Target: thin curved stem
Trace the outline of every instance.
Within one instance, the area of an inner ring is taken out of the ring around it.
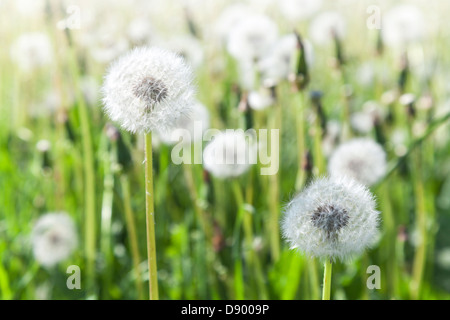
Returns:
[[[158,291],[156,251],[155,231],[154,208],[154,201],[153,203],[154,195],[153,191],[152,152],[152,138],[151,133],[145,133],[145,173],[146,205],[146,214],[147,236],[147,249],[149,273],[149,284],[150,300],[159,300]]]

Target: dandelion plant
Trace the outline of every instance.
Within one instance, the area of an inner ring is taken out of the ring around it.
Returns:
[[[185,62],[183,58],[173,52],[154,47],[140,47],[134,49],[120,58],[111,65],[105,77],[103,88],[103,94],[104,110],[112,120],[118,123],[124,129],[132,133],[145,134],[145,187],[147,235],[147,249],[149,272],[149,283],[150,299],[158,300],[158,290],[155,235],[153,178],[152,169],[152,132],[168,130],[176,125],[178,120],[184,115],[189,114],[193,104],[195,92],[193,84],[193,74],[191,69]]]

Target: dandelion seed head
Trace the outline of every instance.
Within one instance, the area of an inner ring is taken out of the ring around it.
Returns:
[[[50,141],[45,139],[40,139],[36,144],[36,149],[40,152],[45,153],[43,152],[48,152],[51,148],[51,143]]]
[[[280,11],[286,19],[292,22],[296,22],[304,20],[310,17],[320,9],[322,5],[322,0],[281,0],[279,3],[279,7]]]
[[[44,267],[51,267],[64,260],[67,259],[76,247],[78,242],[77,235],[74,223],[71,217],[67,213],[61,212],[57,212],[55,213],[48,213],[39,218],[33,227],[31,238],[33,249],[33,253],[37,261]]]
[[[241,21],[231,28],[228,38],[227,47],[228,52],[236,59],[242,61],[253,61],[260,58],[271,49],[271,45],[278,39],[278,26],[268,17],[261,14],[254,14],[240,20]]]
[[[296,35],[292,33],[280,38],[273,44],[267,54],[263,55],[258,63],[258,68],[261,73],[262,81],[271,81],[272,83],[276,83],[288,78],[295,68],[298,42]],[[311,68],[314,60],[314,52],[313,47],[309,40],[303,38],[303,48],[305,51],[306,64]]]
[[[185,36],[177,36],[170,39],[159,44],[160,47],[164,48],[180,55],[195,69],[201,66],[204,61],[204,49],[200,41],[196,38],[192,36]]]
[[[347,176],[352,178],[367,186],[373,185],[383,177],[386,172],[386,153],[380,145],[371,139],[367,138],[356,138],[343,143],[336,148],[330,157],[328,169],[331,176]]]
[[[343,17],[337,12],[331,11],[327,11],[321,13],[312,20],[310,28],[310,37],[312,41],[319,45],[326,45],[332,42],[333,36],[333,32],[340,40],[344,37],[346,33],[346,23]]]
[[[292,249],[297,249],[309,256],[335,260],[349,258],[359,254],[375,243],[378,232],[379,213],[376,209],[375,199],[366,187],[352,179],[344,177],[335,178],[329,177],[323,177],[315,180],[289,202],[285,209],[281,224],[282,234]]]
[[[124,129],[133,133],[138,132],[146,132],[158,130],[167,130],[176,126],[178,119],[184,115],[189,113],[194,102],[193,74],[191,69],[180,56],[172,52],[155,47],[140,47],[134,49],[114,62],[107,72],[102,89],[103,95],[104,109],[111,119],[119,124]]]
[[[10,52],[12,60],[17,63],[18,67],[25,72],[31,72],[39,68],[50,65],[53,59],[53,51],[51,42],[47,34],[39,32],[31,32],[20,35],[13,44],[10,49]]]
[[[239,176],[246,172],[256,161],[256,145],[252,140],[254,137],[249,136],[241,130],[227,130],[221,132],[214,136],[213,140],[205,147],[203,154],[203,160],[204,168],[213,175],[219,178],[226,178]]]
[[[255,110],[262,110],[267,108],[272,105],[273,105],[274,101],[274,99],[269,89],[264,87],[262,87],[258,90],[253,90],[249,92],[248,97],[248,103],[251,108]]]
[[[381,29],[384,42],[387,46],[402,48],[406,45],[422,39],[425,35],[426,25],[423,14],[417,6],[406,4],[402,4],[394,7],[383,15],[382,29]]]

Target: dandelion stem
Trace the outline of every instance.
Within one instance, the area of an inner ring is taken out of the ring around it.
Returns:
[[[147,239],[147,249],[149,273],[149,284],[150,300],[159,300],[158,292],[157,271],[156,250],[155,231],[154,208],[153,197],[154,199],[153,186],[152,141],[152,137],[151,132],[145,134],[145,169],[146,211]]]
[[[324,267],[323,290],[322,295],[322,300],[330,300],[331,284],[332,264],[331,260],[327,259],[325,262]]]
[[[320,286],[320,282],[319,277],[317,273],[317,266],[316,259],[312,257],[311,262],[312,263],[307,264],[307,269],[309,276],[309,281],[311,288],[311,296],[313,300],[315,300],[319,299],[320,295],[319,286]]]
[[[114,175],[111,164],[113,163],[114,159],[111,152],[106,152],[104,158],[104,172],[103,195],[101,209],[101,226],[100,248],[104,255],[105,261],[108,263],[113,263],[112,243],[112,233],[111,226],[114,195]],[[102,273],[103,281],[110,285],[113,277],[109,269]]]

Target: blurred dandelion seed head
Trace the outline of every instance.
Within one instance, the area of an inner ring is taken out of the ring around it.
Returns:
[[[402,4],[394,7],[383,15],[382,32],[382,36],[385,43],[389,46],[403,49],[407,45],[411,43],[422,39],[425,35],[427,27],[424,17],[420,9],[414,5],[406,4]]]
[[[247,139],[246,134],[241,130],[226,130],[226,131],[218,133],[214,138],[205,148],[203,154],[203,162],[205,170],[217,177],[222,178],[236,177],[241,175],[247,171],[252,164],[256,163],[256,152],[257,146],[254,142]]]
[[[365,185],[369,186],[374,184],[382,178],[386,172],[387,165],[386,162],[386,153],[380,145],[371,139],[367,138],[355,138],[342,144],[335,149],[330,158],[328,169],[331,176],[347,176],[356,180]]]
[[[310,27],[310,39],[317,44],[322,46],[327,45],[331,43],[333,39],[333,34],[339,39],[343,39],[346,33],[346,23],[342,15],[337,12],[331,11],[327,11],[321,13],[312,20]]]
[[[19,36],[13,44],[10,49],[11,58],[23,72],[31,72],[39,68],[50,65],[53,60],[53,48],[49,37],[47,34],[39,32],[32,32],[28,33],[25,33]]]
[[[270,18],[264,15],[254,14],[240,20],[234,27],[232,27],[228,36],[227,49],[230,54],[239,61],[253,61],[260,58],[271,49],[271,45],[278,39],[278,27]]]
[[[66,212],[58,212],[54,213],[48,213],[39,218],[35,224],[32,231],[31,238],[33,249],[33,253],[37,261],[44,267],[51,267],[64,260],[67,259],[76,247],[78,240],[74,223],[71,217]]]

